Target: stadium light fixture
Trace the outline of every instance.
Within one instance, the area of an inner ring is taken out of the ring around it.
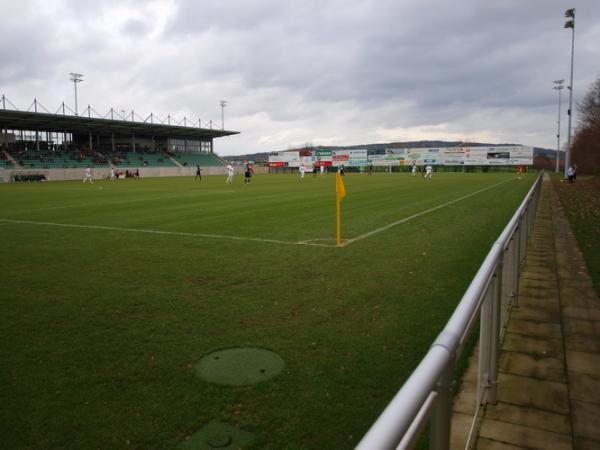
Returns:
[[[556,162],[556,168],[555,170],[557,174],[559,171],[559,162],[560,156],[559,158],[560,142],[560,125],[561,103],[561,90],[565,87],[563,86],[564,80],[562,79],[560,80],[556,80],[552,82],[556,85],[552,88],[558,91],[558,118],[557,139]]]
[[[77,90],[77,84],[83,81],[83,74],[74,73],[70,73],[71,76],[70,79],[74,83],[75,101],[75,114],[77,117],[78,113]]]
[[[222,130],[224,130],[224,109],[227,105],[227,101],[223,100],[221,100],[220,103],[221,107],[222,123]]]
[[[572,32],[571,60],[570,77],[570,83],[568,87],[569,91],[568,127],[567,146],[565,155],[564,178],[568,178],[567,171],[571,164],[571,132],[572,116],[573,94],[573,80],[574,58],[574,43],[575,21],[575,8],[565,10],[565,17],[570,18],[570,20],[565,21],[564,28],[571,28]]]

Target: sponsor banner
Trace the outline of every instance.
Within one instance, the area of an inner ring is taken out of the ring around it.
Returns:
[[[405,149],[395,148],[385,149],[385,154],[368,155],[367,149],[345,150],[319,150],[313,151],[307,150],[283,152],[274,152],[269,157],[269,167],[299,167],[301,162],[306,166],[317,165],[333,165],[337,166],[342,163],[348,166],[356,166],[360,167],[367,165],[370,160],[376,166],[403,165],[443,165],[475,165],[479,166],[492,165],[533,165],[533,148],[525,146],[498,146],[496,147],[463,147],[441,148],[419,148]]]
[[[354,159],[367,159],[367,155],[368,153],[366,149],[358,149],[356,150],[338,150],[332,151],[332,160],[338,160],[338,161]]]
[[[332,159],[335,163],[335,161],[340,162],[344,162],[349,161],[349,155],[345,154],[334,154],[333,156],[332,154]]]
[[[303,164],[307,170],[312,170],[313,166],[313,161],[311,156],[301,156],[301,164]]]
[[[384,167],[393,166],[398,166],[402,164],[403,166],[404,161],[400,161],[399,159],[383,159],[379,160],[372,160],[373,166],[386,166]]]
[[[424,155],[423,154],[422,149],[408,149],[407,152],[406,158],[410,161],[414,160],[418,161],[423,159]]]
[[[357,149],[355,150],[347,150],[350,159],[366,159],[367,157],[368,151],[365,149]]]
[[[511,154],[511,158],[526,158],[532,161],[533,159],[533,148],[531,147],[527,147],[523,146],[525,147],[512,147]]]
[[[458,159],[457,158],[453,159],[444,159],[443,162],[444,165],[464,165],[464,161],[462,159]]]
[[[501,159],[506,160],[510,159],[510,152],[508,151],[488,151],[487,154],[487,159],[490,160],[497,160]]]
[[[388,148],[386,149],[385,150],[385,154],[388,155],[402,155],[402,156],[406,155],[407,149],[399,148]]]
[[[459,159],[463,160],[465,153],[465,149],[461,148],[456,148],[452,147],[454,148],[449,148],[443,149],[442,154],[444,157],[448,158]]]
[[[402,159],[405,157],[401,157],[397,155],[370,155],[369,157],[368,155],[368,160],[375,161],[380,161],[384,160],[391,161]]]
[[[287,152],[275,152],[270,155],[269,156],[269,161],[277,162],[278,161],[298,161],[300,156],[298,151],[291,151]]]
[[[533,163],[532,159],[530,158],[514,158],[510,160],[510,164],[513,165],[532,165]]]
[[[366,166],[368,165],[368,161],[366,159],[362,160],[354,159],[349,161],[349,166],[362,167]]]

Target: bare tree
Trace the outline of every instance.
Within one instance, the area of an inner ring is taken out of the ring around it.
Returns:
[[[572,151],[572,162],[578,165],[579,172],[585,173],[600,174],[600,77],[591,86],[583,100],[578,106],[579,116],[579,123],[574,137]]]

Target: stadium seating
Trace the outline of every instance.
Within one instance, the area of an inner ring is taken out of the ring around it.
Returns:
[[[173,156],[178,162],[184,166],[196,166],[198,165],[204,167],[220,167],[224,165],[217,157],[211,154],[200,154],[178,153],[174,153]]]
[[[160,152],[140,151],[132,152],[131,150],[126,152],[119,152],[110,154],[109,159],[115,167],[176,167],[176,164],[166,155]]]
[[[156,151],[143,147],[132,151],[127,147],[114,150],[108,145],[104,144],[90,151],[87,147],[81,148],[71,145],[54,145],[43,142],[38,143],[31,141],[20,141],[9,146],[8,153],[23,169],[49,169],[97,167],[108,167],[112,165],[117,169],[149,167],[178,167],[174,160],[185,167],[194,167],[198,165],[205,167],[221,167],[225,164],[215,155],[208,154],[175,153]],[[2,157],[0,161],[0,167],[14,168],[13,164],[1,151]]]

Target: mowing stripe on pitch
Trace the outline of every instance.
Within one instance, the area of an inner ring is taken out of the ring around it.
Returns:
[[[434,211],[458,202],[508,182],[514,180],[511,178],[487,187],[450,201],[420,212],[408,217],[399,220],[354,238],[348,239],[340,245],[343,247],[381,232],[393,227]]]
[[[337,245],[320,243],[314,242],[322,239],[314,239],[299,241],[287,241],[271,239],[209,234],[141,229],[116,227],[96,225],[88,225],[47,222],[20,220],[0,219],[0,224],[16,224],[39,225],[70,228],[89,229],[123,232],[141,233],[161,235],[167,235],[218,239],[261,242],[288,245],[299,245],[335,248]],[[413,219],[458,202],[503,184],[513,179],[508,179],[450,201],[444,203],[399,220],[351,239],[347,239],[340,245],[344,247],[361,240]]]

